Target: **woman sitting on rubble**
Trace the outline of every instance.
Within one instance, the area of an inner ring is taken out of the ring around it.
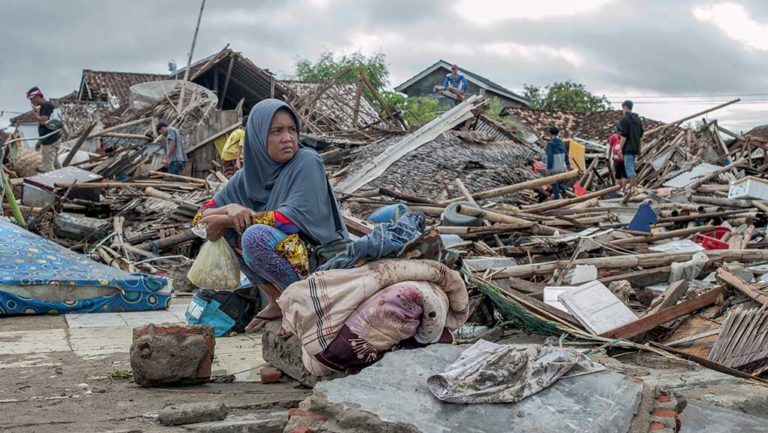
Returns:
[[[287,103],[274,99],[267,99],[256,104],[251,111],[247,122],[244,151],[244,165],[221,191],[197,213],[194,223],[206,224],[208,240],[215,241],[223,236],[239,255],[241,269],[252,283],[264,292],[270,303],[256,315],[245,330],[255,330],[268,321],[280,318],[283,314],[275,301],[286,287],[310,274],[308,245],[324,245],[349,237],[343,224],[337,229],[339,218],[338,204],[332,194],[321,157],[315,151],[298,147],[300,123],[296,112]]]

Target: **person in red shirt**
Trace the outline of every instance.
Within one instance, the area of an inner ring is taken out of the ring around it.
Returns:
[[[621,186],[622,193],[626,189],[627,181],[627,176],[624,164],[624,160],[622,150],[621,136],[618,132],[616,128],[614,128],[613,132],[609,137],[608,141],[610,148],[611,159],[613,166],[616,182],[616,184]]]

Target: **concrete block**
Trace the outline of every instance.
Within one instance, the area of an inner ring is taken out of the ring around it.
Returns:
[[[288,415],[287,411],[268,410],[258,410],[246,415],[238,416],[230,416],[222,421],[218,421],[201,423],[184,425],[183,428],[187,431],[198,433],[283,433],[288,419]]]
[[[293,336],[286,338],[277,335],[282,325],[280,321],[271,321],[265,325],[262,338],[262,356],[264,360],[293,379],[308,387],[313,388],[318,379],[309,373],[305,368],[301,359],[301,346],[297,336]]]
[[[207,326],[161,326],[150,325],[133,329],[133,342],[130,349],[130,361],[134,376],[134,382],[145,387],[176,384],[196,384],[209,382],[214,354],[215,339],[212,328]]]
[[[222,420],[226,418],[229,412],[228,407],[222,402],[196,402],[190,403],[175,404],[164,408],[159,412],[158,420],[161,424],[172,426]]]

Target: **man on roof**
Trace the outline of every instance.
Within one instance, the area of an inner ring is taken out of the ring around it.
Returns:
[[[459,67],[455,64],[451,66],[451,72],[445,76],[443,83],[443,87],[447,90],[463,98],[468,86],[468,82],[464,75],[459,73]]]
[[[42,155],[42,160],[37,170],[41,172],[48,172],[61,167],[58,157],[62,136],[61,132],[62,126],[62,122],[60,110],[56,109],[50,101],[46,100],[41,90],[37,87],[33,87],[26,94],[27,99],[30,101],[33,107],[32,112],[38,123],[38,136],[41,137],[38,141],[38,145]]]

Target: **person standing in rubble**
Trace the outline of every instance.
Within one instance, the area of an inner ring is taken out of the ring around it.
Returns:
[[[41,137],[38,141],[38,145],[42,155],[42,161],[37,171],[44,172],[48,172],[62,167],[58,158],[62,137],[61,133],[62,125],[60,110],[56,109],[50,101],[46,100],[41,90],[37,87],[33,87],[26,94],[27,99],[30,100],[33,107],[32,112],[38,123],[38,136]]]
[[[624,158],[622,150],[621,136],[619,132],[619,128],[617,124],[613,129],[613,133],[609,136],[608,143],[610,148],[611,160],[613,164],[614,175],[616,184],[620,186],[622,192],[626,191],[627,177],[624,162]]]
[[[221,157],[222,163],[222,172],[227,178],[231,178],[241,167],[242,153],[244,147],[245,133],[245,128],[247,120],[247,116],[243,116],[241,126],[234,131],[229,135],[225,144],[222,149]]]
[[[619,133],[621,136],[621,142],[624,164],[624,168],[631,187],[631,193],[635,193],[638,185],[636,169],[636,160],[641,151],[641,142],[644,132],[642,122],[639,116],[633,112],[633,101],[627,100],[622,103],[622,110],[624,115],[619,123]]]
[[[546,150],[546,154],[547,158],[546,165],[548,175],[552,175],[562,173],[570,170],[570,164],[564,143],[559,137],[559,129],[552,125],[548,130],[550,137]],[[561,199],[561,190],[563,190],[563,186],[560,182],[556,182],[551,185],[554,200]]]
[[[460,74],[458,66],[455,64],[451,66],[451,72],[445,76],[443,83],[443,87],[450,92],[453,93],[463,99],[468,86],[468,81],[463,74]]]
[[[222,190],[198,212],[192,224],[205,224],[208,238],[212,242],[223,237],[238,254],[242,271],[253,285],[263,291],[270,303],[254,316],[245,331],[258,330],[266,321],[279,319],[283,315],[276,300],[289,285],[309,275],[309,247],[324,246],[348,238],[338,205],[328,182],[322,158],[312,150],[298,147],[300,124],[298,116],[290,105],[277,99],[267,99],[256,104],[250,112],[246,126],[243,168],[237,172]]]
[[[165,137],[166,142],[165,151],[165,156],[163,160],[163,164],[167,169],[167,173],[175,175],[180,175],[187,160],[182,137],[177,129],[169,126],[167,122],[159,122],[157,126],[157,131],[161,136]]]

